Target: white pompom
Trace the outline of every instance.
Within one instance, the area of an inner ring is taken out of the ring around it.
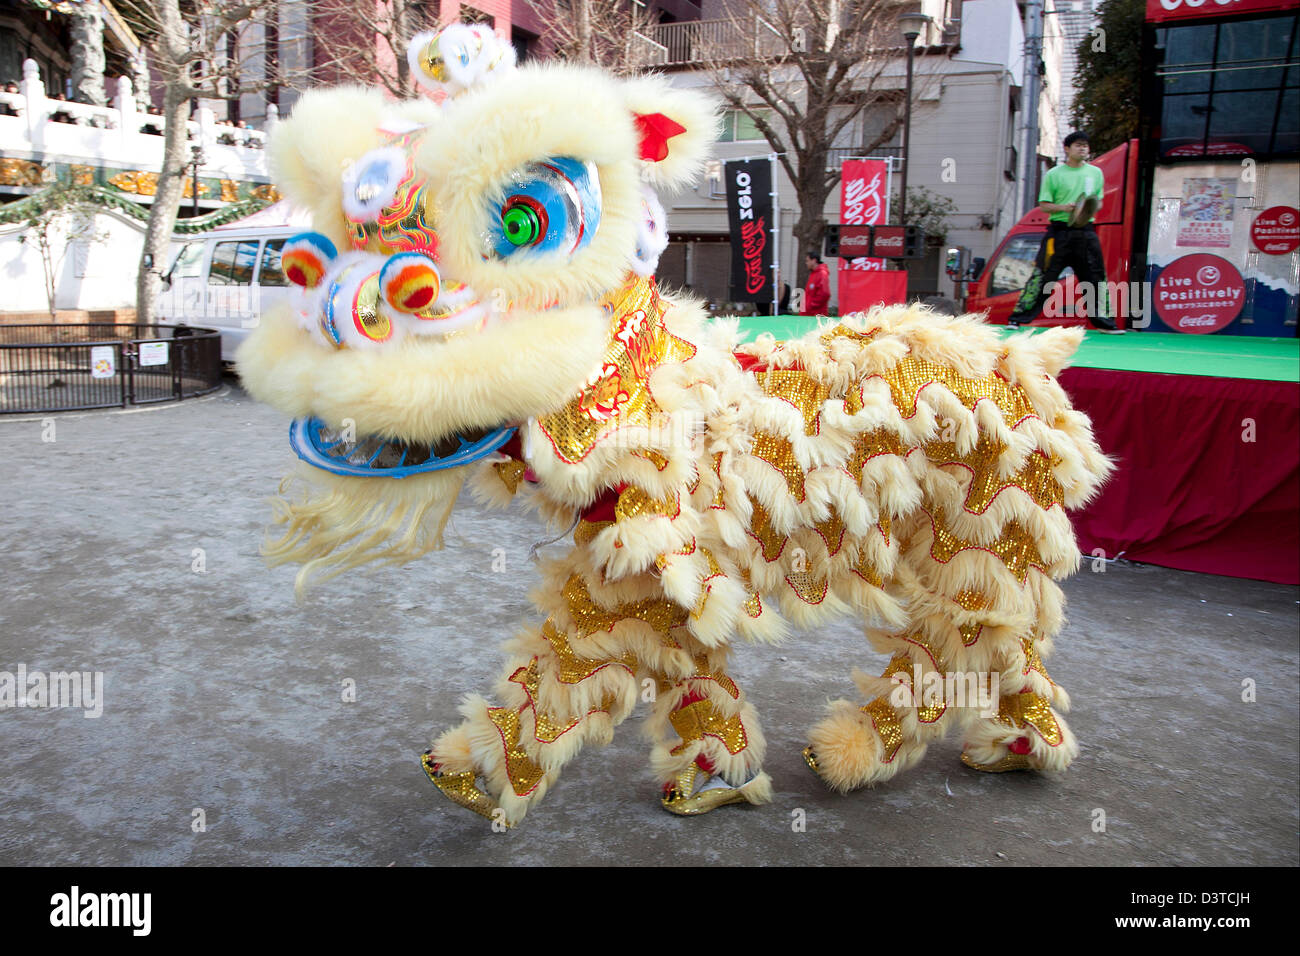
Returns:
[[[654,274],[659,259],[668,244],[667,220],[665,212],[654,191],[648,186],[643,184],[641,188],[641,214],[638,219],[636,248],[629,261],[630,268],[638,275],[648,277]]]
[[[436,32],[430,31],[416,35],[408,48],[407,55],[412,74],[420,86],[431,92],[442,92],[452,96],[482,84],[493,76],[514,68],[516,61],[515,49],[483,24],[454,24]]]

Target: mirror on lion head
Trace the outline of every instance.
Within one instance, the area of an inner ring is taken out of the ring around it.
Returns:
[[[344,87],[308,92],[273,135],[269,154],[276,183],[289,201],[310,211],[315,229],[285,243],[282,268],[295,287],[289,304],[266,314],[238,354],[239,373],[251,394],[293,416],[292,440],[312,485],[305,497],[275,502],[285,535],[267,549],[272,559],[305,562],[299,585],[314,571],[337,571],[374,558],[403,561],[435,547],[468,463],[492,453],[511,438],[514,425],[562,405],[599,368],[609,339],[612,306],[633,284],[651,277],[668,237],[656,191],[696,179],[718,128],[717,106],[703,95],[672,89],[658,77],[617,80],[598,70],[551,64],[515,66],[513,49],[484,27],[459,24],[413,40],[408,60],[427,97],[397,103],[375,89]]]

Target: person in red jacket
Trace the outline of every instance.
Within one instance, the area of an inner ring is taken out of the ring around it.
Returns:
[[[806,259],[809,276],[805,291],[801,315],[808,316],[826,315],[830,297],[829,288],[829,272],[827,266],[823,264],[819,255],[813,252],[808,252]]]

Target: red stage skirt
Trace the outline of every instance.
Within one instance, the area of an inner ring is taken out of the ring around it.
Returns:
[[[1166,567],[1289,584],[1300,584],[1300,385],[1291,383],[1080,368],[1066,369],[1059,378],[1077,407],[1091,415],[1098,445],[1117,462],[1118,469],[1095,501],[1072,517],[1081,549],[1086,555],[1100,548],[1109,559],[1123,551],[1125,558]]]

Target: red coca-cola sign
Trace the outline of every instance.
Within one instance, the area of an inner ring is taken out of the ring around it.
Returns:
[[[1239,271],[1227,260],[1211,254],[1199,253],[1180,257],[1165,267],[1155,282],[1153,292],[1155,310],[1162,321],[1176,331],[1198,334],[1214,333],[1224,328],[1237,318],[1245,304],[1245,286]]]
[[[1151,22],[1167,22],[1173,20],[1185,20],[1294,9],[1297,0],[1146,0],[1146,21]]]
[[[903,226],[877,226],[874,231],[873,248],[873,254],[884,257],[899,258],[903,256],[905,245],[905,232]]]
[[[1252,242],[1259,251],[1272,255],[1285,255],[1300,247],[1300,210],[1287,206],[1274,206],[1265,210],[1255,217],[1251,227]]]
[[[841,225],[839,231],[839,238],[840,256],[846,258],[866,256],[870,252],[871,238],[871,227],[867,225]]]
[[[888,163],[880,160],[847,160],[842,165],[841,220],[843,224],[841,236],[841,249],[856,252],[855,257],[843,256],[840,265],[841,276],[847,271],[878,271],[884,269],[885,263],[880,258],[867,258],[869,239],[865,243],[853,242],[845,243],[843,229],[849,226],[868,226],[885,221],[887,217],[887,201]]]

